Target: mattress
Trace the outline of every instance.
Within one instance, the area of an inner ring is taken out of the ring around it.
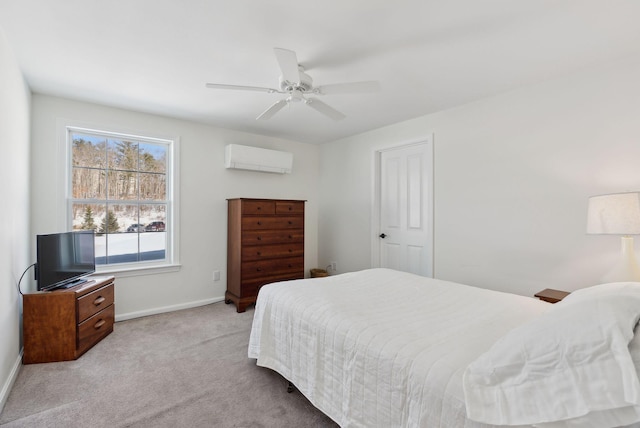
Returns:
[[[488,426],[467,419],[462,386],[462,375],[468,365],[507,332],[547,311],[552,305],[532,298],[493,291],[386,269],[373,269],[328,277],[275,283],[262,287],[258,296],[251,333],[248,356],[257,359],[257,364],[274,370],[293,383],[311,403],[343,427],[455,427],[478,428]]]

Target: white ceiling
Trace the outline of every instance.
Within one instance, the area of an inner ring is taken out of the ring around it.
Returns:
[[[434,112],[599,63],[640,54],[640,1],[628,0],[182,0],[0,0],[0,23],[33,92],[53,95],[208,123],[216,126],[311,143],[326,142]],[[206,82],[278,88],[279,69],[273,53],[274,46],[294,50],[316,85],[365,80],[379,80],[383,91],[373,94],[327,95],[321,99],[348,116],[338,123],[299,103],[283,109],[268,121],[255,121],[256,117],[283,95],[258,92],[205,89]]]

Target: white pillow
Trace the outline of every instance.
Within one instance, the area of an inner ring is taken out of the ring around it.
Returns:
[[[549,427],[572,426],[604,428],[631,424],[640,420],[640,384],[634,363],[629,352],[629,345],[640,316],[640,283],[611,283],[575,291],[539,317],[509,332],[466,368],[463,378],[467,414],[470,419],[496,425],[513,425],[536,424]]]

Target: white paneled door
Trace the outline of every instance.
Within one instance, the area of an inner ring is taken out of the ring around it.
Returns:
[[[433,165],[433,152],[431,140],[423,143],[380,151],[379,174],[379,226],[378,242],[380,266],[418,274],[433,277]]]

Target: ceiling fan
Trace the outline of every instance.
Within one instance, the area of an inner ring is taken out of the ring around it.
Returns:
[[[380,88],[378,81],[367,81],[332,84],[314,87],[312,78],[304,72],[304,68],[298,63],[296,52],[280,48],[274,48],[276,58],[282,73],[279,79],[279,89],[262,87],[207,83],[206,88],[255,91],[273,93],[285,94],[286,97],[274,103],[255,119],[264,120],[271,118],[287,104],[295,102],[301,102],[336,121],[343,119],[347,116],[315,97],[308,97],[308,95],[317,95],[378,92]]]

